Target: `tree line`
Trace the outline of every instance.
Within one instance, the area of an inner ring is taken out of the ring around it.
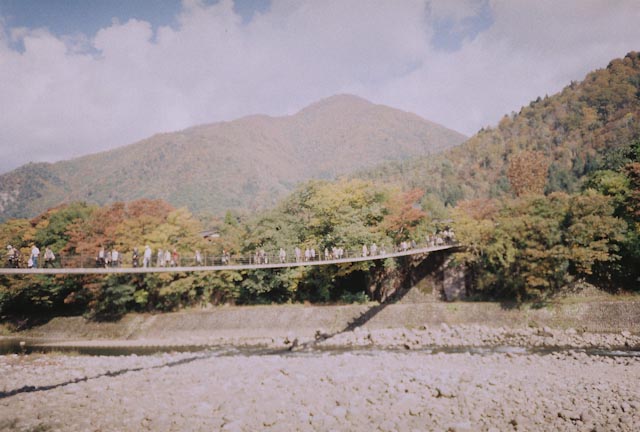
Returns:
[[[93,255],[101,247],[116,247],[122,254],[130,254],[135,247],[175,248],[185,255],[197,249],[220,255],[224,252],[250,255],[261,249],[275,253],[279,248],[312,247],[321,250],[335,246],[392,245],[411,240],[420,241],[450,223],[465,250],[456,254],[451,265],[464,265],[472,278],[471,293],[475,297],[538,302],[584,281],[609,290],[637,291],[640,266],[640,141],[635,141],[603,162],[601,169],[593,171],[579,192],[544,192],[549,179],[549,160],[540,152],[521,151],[511,158],[508,169],[511,196],[460,201],[455,207],[442,205],[433,212],[430,198],[418,189],[406,190],[365,180],[313,181],[306,183],[272,209],[255,214],[228,213],[222,218],[197,218],[184,208],[176,209],[160,200],[142,200],[99,207],[83,203],[73,203],[54,208],[33,219],[14,219],[0,225],[0,242],[28,250],[32,244],[52,248],[58,255]],[[35,318],[63,314],[82,314],[96,318],[113,318],[130,311],[167,311],[204,304],[248,304],[302,302],[345,302],[377,300],[398,280],[398,273],[408,271],[412,263],[390,259],[337,265],[256,270],[132,275],[0,276],[0,312],[3,317],[16,316]],[[205,227],[215,227],[220,236],[205,239],[202,234]]]
[[[231,254],[250,255],[259,250],[275,253],[281,248],[313,247],[320,251],[334,246],[356,248],[375,243],[390,248],[402,241],[419,240],[437,228],[436,223],[420,207],[421,191],[406,191],[361,180],[341,180],[335,182],[313,181],[303,185],[273,209],[256,214],[227,212],[223,218],[196,217],[184,208],[176,209],[161,200],[139,200],[127,203],[120,202],[102,207],[85,203],[72,203],[53,208],[33,219],[12,219],[0,225],[0,243],[18,248],[27,253],[34,243],[41,248],[50,247],[58,257],[80,257],[95,256],[100,248],[114,248],[126,256],[148,244],[153,249],[175,249],[185,256],[199,249],[213,255]],[[353,302],[379,298],[381,280],[393,273],[398,264],[389,258],[384,261],[272,270],[234,271],[132,275],[56,275],[0,276],[0,315],[5,316],[45,317],[54,314],[82,314],[97,318],[117,317],[129,311],[165,311],[205,304],[248,304],[296,302]],[[213,226],[220,236],[205,238],[203,232]]]

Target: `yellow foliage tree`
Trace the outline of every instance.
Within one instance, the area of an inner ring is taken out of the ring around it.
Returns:
[[[525,150],[517,153],[512,156],[508,167],[507,174],[512,189],[516,196],[520,196],[528,194],[542,194],[547,181],[549,165],[549,160],[542,152]]]

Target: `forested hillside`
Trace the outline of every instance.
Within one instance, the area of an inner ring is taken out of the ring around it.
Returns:
[[[622,59],[613,60],[606,68],[589,73],[582,82],[573,82],[556,95],[536,99],[516,113],[505,115],[497,127],[483,129],[463,144],[438,155],[386,164],[376,169],[358,173],[358,177],[396,182],[408,188],[423,188],[428,194],[427,200],[452,206],[462,199],[505,196],[512,193],[507,173],[512,158],[523,150],[541,152],[548,160],[548,181],[544,192],[562,191],[571,192],[578,191],[588,174],[605,165],[615,165],[632,142],[640,137],[640,54],[632,51]]]
[[[200,126],[174,133],[161,134],[115,150],[52,164],[29,164],[0,177],[0,221],[12,217],[32,217],[52,206],[75,201],[103,204],[138,199],[162,199],[177,207],[185,206],[195,213],[209,212],[220,215],[229,209],[255,210],[272,206],[301,182],[311,179],[329,179],[384,162],[432,154],[460,143],[466,138],[462,135],[409,113],[374,104],[354,96],[340,95],[316,103],[291,116],[282,117],[252,116],[233,121]]]
[[[406,189],[420,188],[426,192],[421,204],[431,217],[452,218],[460,240],[470,248],[457,259],[470,270],[473,290],[501,297],[525,299],[544,298],[573,285],[587,281],[611,290],[639,288],[640,279],[640,54],[632,51],[623,58],[611,61],[606,68],[589,73],[582,82],[573,82],[556,95],[537,99],[516,113],[504,117],[497,127],[482,130],[463,144],[433,157],[388,164],[357,174],[362,178],[402,185]]]

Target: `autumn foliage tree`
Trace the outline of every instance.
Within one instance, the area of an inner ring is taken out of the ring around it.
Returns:
[[[539,194],[543,193],[547,179],[549,164],[548,158],[541,152],[524,150],[517,153],[511,157],[507,170],[507,174],[512,190],[516,196],[521,196],[527,194]]]
[[[406,240],[411,237],[411,230],[421,223],[427,215],[425,211],[420,207],[419,203],[424,194],[422,190],[416,188],[405,192],[400,192],[392,193],[387,201],[386,205],[388,213],[385,215],[384,226],[389,236],[397,243],[403,240]]]

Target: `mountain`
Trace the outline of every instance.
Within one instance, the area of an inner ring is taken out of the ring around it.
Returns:
[[[572,82],[559,93],[549,97],[537,98],[518,112],[504,117],[496,127],[481,130],[462,145],[452,148],[433,157],[422,157],[404,161],[388,163],[354,174],[359,177],[399,183],[409,188],[418,187],[426,191],[430,200],[451,205],[462,199],[500,197],[511,193],[507,174],[510,158],[524,150],[542,152],[550,162],[546,192],[561,191],[572,192],[578,190],[591,172],[604,167],[610,169],[619,168],[624,157],[640,139],[640,53],[631,52],[623,58],[612,60],[606,68],[590,72],[582,82]]]
[[[144,198],[163,199],[176,206],[185,206],[194,212],[209,212],[220,214],[228,209],[256,209],[271,205],[292,190],[297,183],[314,178],[330,179],[387,161],[398,161],[418,156],[430,155],[459,144],[466,139],[463,135],[421,118],[414,114],[375,104],[351,95],[338,95],[314,103],[294,115],[282,117],[255,115],[233,121],[197,126],[179,132],[159,134],[133,144],[109,151],[55,163],[31,163],[0,176],[0,221],[13,217],[31,217],[50,207],[66,202],[81,201],[100,204]]]

